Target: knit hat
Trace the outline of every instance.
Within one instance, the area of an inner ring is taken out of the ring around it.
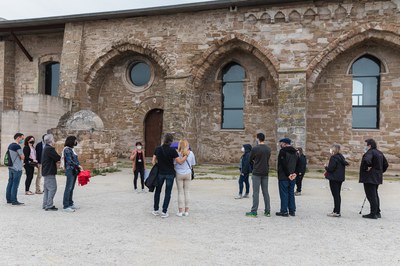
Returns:
[[[283,138],[278,141],[281,142],[291,145],[289,144],[291,144],[291,140],[288,138]]]

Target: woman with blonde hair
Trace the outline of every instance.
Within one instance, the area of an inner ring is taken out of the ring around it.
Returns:
[[[176,215],[180,217],[189,215],[189,190],[191,179],[191,171],[192,167],[196,164],[195,160],[195,156],[193,152],[189,148],[189,142],[185,139],[179,140],[178,149],[178,153],[180,158],[187,157],[187,160],[181,163],[175,163],[176,179],[178,190],[178,207],[179,211]]]
[[[326,177],[329,181],[330,190],[334,199],[334,208],[332,213],[328,213],[328,216],[333,217],[340,217],[341,215],[340,211],[341,199],[340,193],[342,184],[345,180],[345,167],[350,164],[345,160],[344,156],[340,152],[340,145],[336,144],[333,144],[330,149],[331,156],[328,164],[325,164]]]

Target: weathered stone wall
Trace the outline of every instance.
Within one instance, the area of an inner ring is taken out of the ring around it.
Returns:
[[[399,80],[400,66],[400,55],[396,49],[386,45],[382,42],[368,42],[357,46],[339,56],[326,67],[316,86],[308,91],[307,132],[307,150],[310,162],[314,164],[327,161],[329,157],[329,148],[332,143],[341,143],[344,155],[356,166],[362,156],[366,138],[372,138],[376,140],[379,148],[385,153],[390,163],[394,164],[398,163],[400,156],[399,144],[400,128],[400,84]],[[352,75],[348,73],[353,61],[367,52],[382,60],[383,69],[381,74],[380,91],[380,118],[379,129],[366,130],[362,129],[352,129]]]
[[[101,169],[116,165],[117,159],[117,150],[115,145],[118,141],[118,131],[98,131],[96,130],[92,132],[85,130],[73,130],[62,128],[53,128],[50,132],[54,135],[56,142],[56,150],[60,155],[64,147],[65,139],[69,136],[75,136],[78,140],[78,146],[75,147],[75,151],[77,152],[79,161],[84,169]]]
[[[14,100],[15,96],[15,72],[14,74],[15,66],[15,46],[13,42],[8,41],[0,42],[0,102],[2,102],[2,110],[9,110],[13,109],[15,104]]]
[[[40,70],[39,65],[47,61],[60,61],[60,58],[62,49],[63,33],[54,33],[35,35],[24,35],[18,36],[21,42],[33,58],[31,63],[19,47],[15,48],[15,102],[15,109],[22,110],[22,96],[27,93],[39,93],[39,82],[40,76],[39,74]]]

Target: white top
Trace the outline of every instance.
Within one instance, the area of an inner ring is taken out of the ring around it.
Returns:
[[[194,152],[190,151],[186,161],[181,164],[176,163],[176,161],[174,161],[176,173],[182,175],[191,174],[191,167],[196,164]],[[180,153],[178,153],[180,158],[182,158],[182,154]],[[190,164],[190,168],[189,166]]]

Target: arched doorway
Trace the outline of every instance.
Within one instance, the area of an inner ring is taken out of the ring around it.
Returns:
[[[145,131],[144,136],[145,134],[145,156],[148,157],[152,157],[154,153],[155,148],[161,144],[161,138],[163,123],[163,110],[159,109],[152,109],[147,113],[144,124]]]

